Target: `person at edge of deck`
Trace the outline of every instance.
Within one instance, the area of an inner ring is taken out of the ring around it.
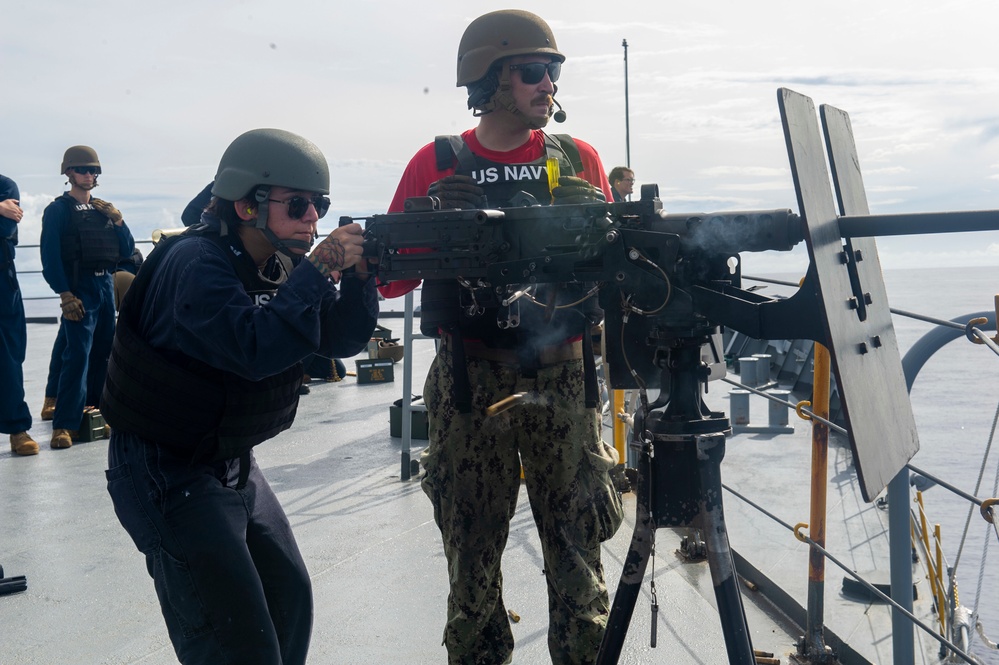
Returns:
[[[304,665],[311,638],[313,606],[311,581],[285,513],[254,458],[252,448],[290,427],[295,419],[303,373],[302,360],[314,352],[350,357],[366,347],[378,319],[377,294],[363,255],[360,224],[338,227],[311,250],[319,220],[329,209],[329,165],[319,148],[301,136],[277,129],[255,129],[238,136],[222,155],[208,211],[182,234],[161,239],[147,257],[123,300],[101,407],[111,428],[106,479],[117,517],[145,558],[177,658],[185,665],[229,663]],[[277,253],[304,256],[289,272]],[[343,273],[339,289],[329,279],[334,270]]]
[[[541,540],[549,602],[548,645],[553,664],[594,663],[610,611],[600,556],[601,542],[613,536],[623,518],[621,499],[609,474],[617,460],[600,438],[592,346],[581,341],[603,316],[587,284],[544,285],[533,297],[541,303],[557,293],[557,304],[583,303],[557,309],[549,322],[544,307],[521,298],[519,327],[502,326],[507,313],[487,288],[474,293],[485,314],[467,316],[471,294],[455,280],[427,280],[422,287],[421,332],[441,339],[423,393],[429,413],[429,443],[420,460],[426,471],[422,484],[433,505],[448,564],[450,583],[444,639],[450,663],[487,665],[511,662],[514,640],[502,595],[501,559],[520,492],[522,464],[532,511]],[[603,202],[612,195],[598,153],[584,141],[542,131],[554,114],[556,83],[565,57],[557,48],[550,26],[536,14],[518,10],[502,10],[479,16],[466,27],[458,49],[457,86],[466,86],[477,126],[458,136],[443,136],[419,150],[406,167],[389,211],[400,212],[407,197],[435,196],[444,208],[492,208],[513,206],[525,191],[544,204]],[[497,416],[489,417],[485,408],[514,393],[527,393],[531,399]],[[399,296],[416,287],[418,281],[400,280],[379,287],[385,297]],[[547,158],[558,159],[561,178],[554,190],[548,190]]]
[[[633,192],[634,184],[636,181],[634,170],[624,166],[615,166],[607,176],[612,188],[613,200],[616,202],[622,202],[630,200],[629,198]]]
[[[14,454],[28,456],[37,454],[39,450],[37,443],[29,434],[32,423],[32,416],[24,398],[23,370],[27,341],[26,318],[14,260],[16,246],[18,242],[18,225],[24,216],[20,204],[20,194],[16,183],[9,177],[0,174],[0,269],[3,273],[0,277],[0,368],[3,379],[0,383],[0,432],[9,434],[11,450]]]
[[[60,172],[68,179],[70,190],[49,204],[43,212],[40,248],[44,279],[60,299],[62,313],[54,354],[59,353],[58,362],[52,361],[49,366],[58,374],[54,395],[46,395],[42,419],[46,419],[49,397],[53,397],[51,448],[70,449],[81,425],[86,407],[95,407],[105,379],[115,326],[113,272],[118,263],[131,257],[135,248],[133,237],[120,212],[114,205],[91,195],[103,170],[96,151],[89,146],[77,145],[65,150]]]

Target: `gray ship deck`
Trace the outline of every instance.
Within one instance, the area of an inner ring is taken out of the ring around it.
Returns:
[[[311,395],[303,397],[294,428],[257,449],[257,457],[291,520],[314,582],[315,616],[310,662],[321,664],[446,663],[441,640],[447,591],[445,562],[430,505],[416,481],[400,481],[400,439],[389,437],[388,404],[402,396],[402,365],[397,365],[394,383],[359,385],[352,376],[339,383],[313,383]],[[0,597],[0,664],[176,663],[143,560],[115,518],[105,487],[106,441],[77,444],[67,451],[49,449],[50,424],[37,421],[55,325],[31,323],[25,373],[27,401],[37,417],[32,433],[43,448],[38,456],[22,458],[0,451],[0,561],[7,576],[26,575],[28,591]],[[621,663],[725,663],[726,655],[707,563],[684,564],[673,554],[680,537],[670,530],[659,530],[656,569],[659,603],[659,648],[649,650],[650,618],[647,580],[635,611]],[[722,472],[725,483],[763,503],[787,522],[807,521],[808,439],[803,423],[792,436],[741,435],[731,439]],[[513,663],[549,663],[546,644],[547,608],[539,545],[524,490],[504,558],[505,601],[522,619],[512,626],[517,644]],[[873,506],[862,503],[848,464],[848,450],[830,452],[829,549],[860,571],[886,567],[885,516]],[[733,548],[805,604],[807,548],[788,532],[726,494],[726,512]],[[889,610],[845,599],[838,590],[842,574],[829,567],[826,600],[828,628],[876,663],[890,662]],[[759,594],[743,590],[754,648],[773,652],[786,664],[800,631]],[[609,587],[614,594],[634,523],[634,496],[626,495],[628,518],[616,536],[606,544],[604,560]],[[417,340],[413,355],[415,392],[419,392],[433,353],[433,344]],[[399,335],[401,319],[382,321]],[[712,383],[715,400],[725,391]]]

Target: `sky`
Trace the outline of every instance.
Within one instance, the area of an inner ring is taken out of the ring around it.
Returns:
[[[572,134],[597,147],[606,169],[630,163],[640,185],[656,183],[668,212],[706,212],[797,207],[777,107],[777,88],[786,87],[850,113],[871,211],[875,214],[999,209],[999,72],[995,39],[999,5],[990,2],[842,1],[837,3],[635,0],[627,3],[539,0],[529,6],[477,1],[182,0],[160,3],[108,0],[83,3],[58,0],[6,0],[0,58],[7,83],[0,109],[0,171],[18,182],[26,215],[20,229],[22,244],[37,243],[44,206],[66,189],[58,168],[65,148],[80,143],[96,148],[104,170],[97,195],[118,205],[137,238],[147,239],[154,229],[179,227],[182,208],[213,177],[222,152],[233,138],[254,127],[277,127],[301,134],[321,147],[331,166],[333,207],[319,228],[331,230],[339,215],[362,216],[384,212],[408,158],[437,134],[457,133],[474,126],[464,90],[454,86],[457,46],[466,24],[484,12],[510,7],[530,9],[548,21],[566,58],[557,95],[568,121],[551,129]],[[999,232],[879,238],[882,266],[892,268],[999,264]],[[809,257],[803,244],[793,251],[742,257],[746,273],[804,271]],[[37,263],[37,249],[18,253],[22,271]],[[622,40],[627,40],[627,78]]]

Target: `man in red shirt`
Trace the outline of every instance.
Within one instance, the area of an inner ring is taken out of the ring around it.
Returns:
[[[602,315],[589,284],[542,285],[513,303],[490,288],[474,288],[454,280],[427,280],[422,287],[421,330],[441,340],[423,392],[428,411],[430,442],[421,459],[426,472],[422,484],[433,505],[448,562],[450,591],[444,640],[451,663],[510,663],[514,640],[502,596],[501,558],[518,498],[523,470],[533,514],[541,538],[550,607],[549,648],[554,663],[593,663],[610,609],[600,558],[600,543],[613,535],[623,518],[621,502],[608,473],[616,462],[601,439],[593,371],[584,381],[584,365],[592,370],[592,345],[581,342]],[[549,135],[542,130],[551,118],[565,119],[553,98],[564,58],[549,27],[540,17],[526,11],[504,10],[483,15],[467,26],[458,51],[457,86],[466,86],[478,126],[458,136],[442,136],[419,151],[408,164],[389,210],[399,213],[408,197],[434,195],[444,208],[485,208],[604,201],[612,195],[600,158],[590,145],[565,135]],[[416,287],[418,281],[400,281],[381,286],[383,296],[396,297]],[[521,402],[509,410],[493,415],[487,408],[508,396],[523,393]],[[558,163],[558,186],[549,186],[549,171]]]

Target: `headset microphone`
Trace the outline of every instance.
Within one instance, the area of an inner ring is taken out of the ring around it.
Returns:
[[[558,86],[553,83],[552,102],[559,110],[555,112],[552,116],[553,120],[558,123],[563,123],[566,119],[566,113],[562,109],[562,105],[554,98],[558,91]]]
[[[566,113],[562,109],[561,105],[553,96],[552,100],[555,105],[560,109],[554,113],[552,117],[553,120],[558,123],[563,123],[566,119]]]

